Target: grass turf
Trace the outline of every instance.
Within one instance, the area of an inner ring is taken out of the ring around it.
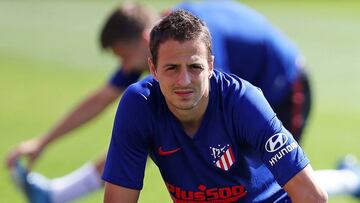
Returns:
[[[33,2],[4,0],[0,2],[0,121],[1,140],[0,145],[0,157],[4,158],[7,151],[18,142],[38,135],[44,132],[82,98],[105,81],[116,65],[116,60],[98,50],[97,36],[102,22],[118,1],[37,1]],[[252,1],[248,0],[244,2],[260,11],[299,45],[306,57],[314,88],[314,106],[303,145],[312,162],[313,167],[317,169],[334,167],[337,160],[349,151],[360,157],[359,139],[357,134],[360,130],[358,77],[360,73],[358,56],[360,52],[360,28],[358,24],[360,17],[360,3],[356,1]],[[71,138],[65,138],[50,146],[33,168],[50,177],[60,176],[77,168],[87,160],[92,160],[106,151],[110,136],[115,105],[99,118],[71,134]],[[145,186],[140,197],[140,202],[171,202],[155,165],[150,163],[147,168]],[[0,202],[24,202],[23,198],[15,189],[3,164],[0,164]],[[102,190],[78,201],[79,202],[100,202],[102,198]],[[160,10],[174,4],[168,1],[154,1],[153,7]],[[357,202],[348,196],[330,199],[332,203]]]

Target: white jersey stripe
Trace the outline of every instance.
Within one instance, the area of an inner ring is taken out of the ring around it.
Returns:
[[[219,168],[221,168],[219,159],[217,162],[216,160],[216,166]]]
[[[229,148],[226,152],[227,159],[229,163],[229,167],[233,165],[233,161],[229,151]]]
[[[229,170],[228,169],[228,167],[224,156],[221,156],[221,160],[225,171]]]

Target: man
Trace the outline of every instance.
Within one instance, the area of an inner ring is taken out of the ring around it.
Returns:
[[[106,84],[93,92],[90,96],[85,99],[51,129],[43,135],[21,143],[8,153],[7,160],[7,166],[12,170],[18,173],[16,179],[22,178],[31,183],[29,187],[33,188],[34,192],[28,192],[27,198],[33,202],[37,202],[37,199],[45,199],[45,202],[66,202],[85,195],[102,187],[101,175],[104,167],[104,156],[100,157],[94,164],[88,163],[72,173],[66,176],[50,181],[46,181],[40,174],[32,173],[28,176],[22,165],[15,163],[21,155],[29,157],[29,166],[31,166],[48,146],[71,131],[81,126],[97,116],[102,112],[111,104],[118,99],[127,86],[137,81],[141,74],[147,70],[147,58],[149,55],[148,44],[148,40],[149,31],[160,17],[156,13],[139,4],[126,3],[114,11],[105,24],[100,37],[101,44],[104,49],[111,48],[116,57],[118,57],[122,64]],[[40,178],[43,181],[32,181]],[[24,182],[19,187],[24,187]],[[42,183],[41,187],[36,184]]]
[[[151,56],[148,61],[152,76],[130,86],[126,91],[119,105],[103,177],[106,182],[104,202],[137,203],[142,183],[148,153],[158,167],[174,202],[309,202],[327,202],[327,194],[315,181],[311,167],[301,148],[277,118],[259,89],[242,79],[213,70],[214,55],[212,57],[210,34],[206,26],[200,19],[185,11],[180,10],[173,12],[152,29],[150,40]],[[144,122],[138,123],[139,118]]]
[[[265,18],[255,11],[241,4],[231,1],[207,1],[203,2],[181,4],[176,8],[183,8],[201,17],[209,26],[212,36],[213,51],[216,56],[215,68],[234,73],[260,87],[286,128],[299,140],[310,108],[310,95],[309,86],[305,75],[298,60],[301,56],[293,44],[267,22]],[[148,69],[146,60],[150,53],[148,49],[149,37],[149,30],[158,18],[154,13],[140,5],[124,4],[112,13],[104,25],[100,39],[103,49],[111,49],[117,58],[122,61],[122,66],[117,70],[108,83],[94,92],[91,96],[86,99],[44,136],[22,143],[8,154],[8,167],[13,168],[18,157],[24,155],[30,158],[31,165],[48,145],[64,135],[95,117],[111,103],[116,100],[126,87],[139,79],[142,73]],[[30,187],[43,196],[51,197],[51,202],[65,202],[85,195],[103,186],[100,179],[104,165],[104,158],[102,157],[93,164],[87,164],[69,175],[46,182],[39,174],[31,173],[30,179],[43,179],[41,188],[36,181],[31,181]],[[23,177],[27,176],[26,171],[19,169]],[[239,26],[233,25],[235,18]],[[352,191],[358,188],[352,184]],[[342,177],[335,180],[344,180]]]

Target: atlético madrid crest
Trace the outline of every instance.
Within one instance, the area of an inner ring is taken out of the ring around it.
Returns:
[[[235,157],[233,153],[232,148],[232,147],[228,144],[224,146],[219,145],[215,147],[210,147],[211,153],[211,155],[213,159],[214,166],[215,166],[223,170],[228,171],[235,161]]]

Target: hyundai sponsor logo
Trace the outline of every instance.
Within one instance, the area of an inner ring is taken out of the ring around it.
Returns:
[[[273,166],[281,159],[287,154],[289,153],[298,147],[298,144],[295,142],[294,142],[290,144],[285,147],[276,153],[269,161],[270,165]]]
[[[266,143],[265,146],[266,151],[270,152],[274,152],[276,151],[286,144],[288,140],[288,138],[285,134],[281,133],[277,133],[269,138]]]

